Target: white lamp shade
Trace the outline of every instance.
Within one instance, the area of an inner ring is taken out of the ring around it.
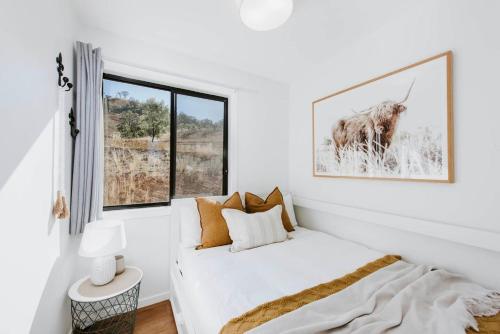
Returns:
[[[240,15],[244,24],[250,28],[257,31],[265,31],[274,29],[285,23],[291,15],[293,10],[293,0],[241,0]]]
[[[97,257],[113,255],[122,250],[126,247],[126,236],[123,221],[119,220],[99,220],[86,224],[79,250],[79,255],[83,257]]]

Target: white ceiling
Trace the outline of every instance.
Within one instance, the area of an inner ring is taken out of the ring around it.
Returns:
[[[290,82],[298,69],[304,69],[314,63],[321,63],[352,40],[378,28],[388,19],[402,10],[410,0],[295,0],[295,8],[291,18],[285,25],[273,31],[263,32],[251,31],[240,22],[237,0],[74,0],[81,24],[132,38],[163,45],[175,51],[283,82]]]

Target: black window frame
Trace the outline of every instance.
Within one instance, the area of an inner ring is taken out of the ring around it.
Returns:
[[[152,203],[143,203],[108,206],[103,205],[103,211],[108,211],[128,209],[153,207],[170,206],[172,199],[175,199],[176,171],[177,159],[176,155],[177,135],[177,96],[178,94],[206,99],[224,103],[223,145],[222,195],[225,196],[228,192],[228,98],[211,94],[199,92],[167,85],[136,79],[108,73],[103,73],[103,80],[111,80],[124,83],[142,86],[166,91],[170,92],[170,152],[169,201]],[[104,100],[104,88],[102,88],[102,95]]]

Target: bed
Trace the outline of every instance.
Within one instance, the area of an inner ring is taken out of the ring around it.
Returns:
[[[218,333],[231,320],[261,305],[304,290],[346,275],[367,264],[383,257],[385,254],[351,241],[343,240],[322,232],[296,227],[295,231],[290,233],[290,240],[231,254],[228,245],[201,250],[179,246],[172,251],[171,281],[172,279],[171,300],[179,333]],[[178,246],[179,232],[179,225],[174,223],[172,233],[173,242]],[[175,207],[188,203],[190,199],[182,199],[174,205],[173,219],[180,219]]]

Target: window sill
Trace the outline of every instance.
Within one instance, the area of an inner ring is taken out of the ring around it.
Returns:
[[[125,220],[134,219],[149,218],[169,216],[171,215],[171,206],[163,206],[159,207],[137,208],[117,210],[105,211],[103,213],[103,218],[108,219],[121,219]]]

